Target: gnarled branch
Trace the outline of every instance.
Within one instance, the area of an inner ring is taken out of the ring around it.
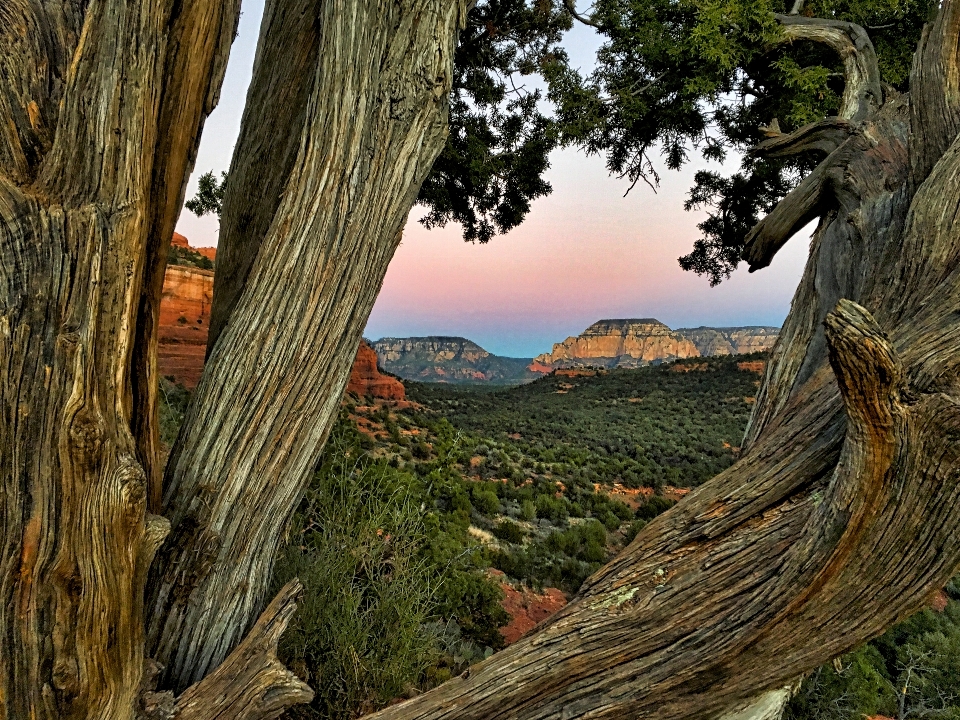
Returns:
[[[749,264],[749,271],[753,272],[769,265],[775,255],[791,237],[806,225],[821,214],[824,197],[829,190],[830,178],[839,165],[836,154],[832,154],[822,162],[776,205],[774,209],[753,227],[745,239],[742,257]]]
[[[862,121],[882,105],[882,92],[876,53],[867,33],[861,26],[852,23],[818,18],[807,18],[802,16],[777,14],[776,18],[782,26],[784,41],[807,40],[827,45],[839,55],[844,64],[845,86],[839,114],[840,119]]]
[[[244,639],[215,671],[188,689],[177,699],[175,717],[179,720],[271,720],[293,705],[310,702],[314,691],[281,664],[276,655],[277,644],[293,615],[303,588],[299,581],[295,579],[285,585],[270,604]]]
[[[838,117],[829,117],[817,122],[808,124],[790,133],[780,133],[761,142],[749,150],[751,154],[772,157],[786,157],[808,152],[817,152],[828,155],[838,148],[854,131],[853,125],[848,121]]]

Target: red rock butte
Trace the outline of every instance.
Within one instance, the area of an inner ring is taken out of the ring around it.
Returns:
[[[365,342],[361,341],[353,366],[346,390],[350,393],[363,397],[369,396],[386,400],[403,400],[405,396],[405,388],[398,379],[379,373],[377,353]]]
[[[165,274],[160,309],[158,348],[158,362],[161,375],[192,389],[196,387],[203,370],[213,293],[214,271],[186,266],[168,265]],[[363,397],[370,396],[381,399],[397,401],[406,398],[403,384],[395,378],[381,374],[378,369],[376,353],[365,343],[361,342],[346,391]],[[194,251],[213,261],[216,257],[216,247],[192,248],[185,236],[174,233],[171,245]]]

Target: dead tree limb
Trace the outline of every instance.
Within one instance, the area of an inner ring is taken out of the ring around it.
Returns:
[[[836,52],[844,63],[845,87],[838,116],[844,120],[860,121],[879,109],[883,100],[876,54],[867,32],[860,26],[852,23],[818,18],[809,18],[797,15],[778,15],[775,16],[782,26],[783,36],[786,41],[805,40],[825,44]]]

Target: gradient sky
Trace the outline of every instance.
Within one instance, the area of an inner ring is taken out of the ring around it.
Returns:
[[[554,193],[535,202],[524,225],[486,245],[463,243],[458,225],[428,232],[416,222],[423,210],[414,207],[401,245],[391,265],[364,336],[458,335],[470,338],[493,353],[530,358],[602,318],[654,317],[672,327],[782,324],[807,254],[808,233],[801,233],[783,249],[770,267],[751,275],[743,268],[715,289],[705,279],[679,269],[676,258],[690,251],[702,214],[684,212],[682,204],[694,174],[703,164],[692,164],[679,173],[661,171],[662,184],[656,193],[641,183],[624,198],[628,183],[608,176],[602,158],[588,157],[571,149],[554,153],[548,177]],[[262,0],[245,0],[238,38],[234,43],[219,106],[207,121],[187,197],[195,193],[197,176],[208,170],[227,170],[238,131],[247,87],[249,83],[263,5]],[[195,246],[216,245],[218,224],[214,217],[198,218],[184,210],[176,228]],[[598,41],[591,31],[581,26],[571,34],[568,45],[574,62],[587,68]]]

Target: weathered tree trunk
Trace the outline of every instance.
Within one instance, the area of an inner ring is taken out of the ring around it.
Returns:
[[[148,566],[169,525],[147,511],[148,475],[157,469],[152,443],[157,428],[148,397],[155,372],[151,358],[134,347],[156,334],[145,318],[159,299],[159,273],[203,119],[212,107],[236,24],[238,2],[199,0],[185,8],[170,2],[135,3],[124,0],[50,3],[0,1],[0,433],[0,482],[3,491],[0,566],[0,718],[131,718],[137,706],[144,658],[143,594]]]
[[[206,676],[236,646],[261,608],[278,541],[315,464],[335,416],[360,336],[419,188],[445,141],[454,43],[468,8],[462,0],[338,0],[268,3],[242,135],[235,152],[224,208],[221,264],[214,296],[215,343],[166,470],[162,509],[173,525],[170,537],[153,570],[147,625],[152,655],[167,667],[162,681],[178,691]],[[279,84],[291,66],[302,74],[305,92],[284,90]],[[282,115],[278,129],[267,121]],[[303,108],[278,105],[303,101]]]
[[[960,234],[953,220],[960,211],[960,95],[957,46],[959,2],[947,0],[916,55],[909,98],[889,91],[881,101],[872,50],[862,30],[847,24],[784,17],[787,38],[827,42],[846,58],[848,82],[841,116],[768,141],[757,152],[822,152],[823,163],[752,232],[744,257],[758,269],[811,217],[820,217],[805,274],[768,368],[740,461],[648,526],[620,556],[589,579],[577,597],[535,633],[434,691],[374,715],[379,720],[614,718],[765,720],[778,717],[788,686],[804,672],[860,644],[921,607],[931,592],[949,579],[960,562],[960,404]]]

